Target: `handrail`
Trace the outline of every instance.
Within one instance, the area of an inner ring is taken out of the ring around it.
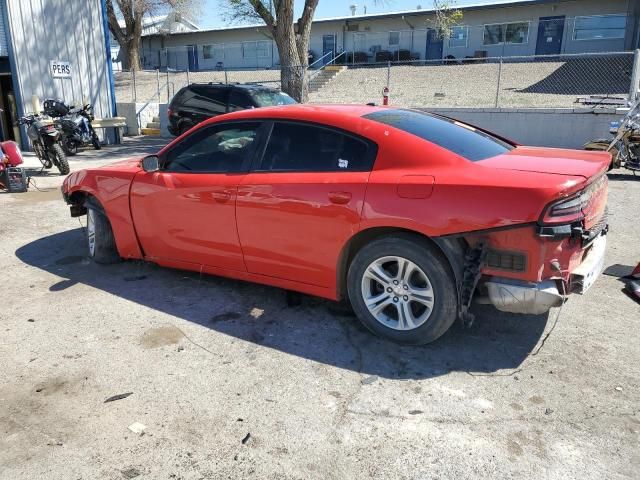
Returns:
[[[156,96],[158,97],[158,100],[160,100],[160,96],[164,88],[169,86],[169,85],[173,86],[174,94],[175,96],[175,86],[174,82],[168,81],[163,84],[157,91],[157,92],[152,95],[140,109],[136,112],[136,116],[139,116],[142,111],[147,107]]]
[[[335,61],[341,57],[346,54],[346,51],[343,51],[321,67],[321,68],[315,70],[311,73],[309,75],[309,80],[311,80],[317,76],[320,72],[324,70],[326,66],[330,65],[335,62]],[[320,59],[318,61],[323,59],[328,55],[334,53],[332,52],[327,52],[329,53],[325,55]],[[314,62],[314,64],[316,63],[318,62]]]
[[[307,67],[309,69],[310,69],[317,63],[323,60],[328,56],[333,54],[333,51],[329,51],[331,52],[328,52],[320,58]]]

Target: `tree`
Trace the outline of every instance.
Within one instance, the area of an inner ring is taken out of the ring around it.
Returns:
[[[123,67],[133,70],[140,70],[140,51],[143,17],[172,10],[184,13],[197,9],[198,0],[106,0],[107,13],[109,29],[119,44],[124,57]],[[119,17],[124,21],[124,26],[119,25]]]
[[[433,19],[427,22],[435,28],[441,38],[448,39],[451,35],[451,29],[463,19],[463,12],[457,9],[454,0],[433,0],[433,6],[435,14]]]
[[[305,0],[302,15],[294,24],[294,0],[272,0],[267,3],[263,0],[226,0],[229,13],[229,18],[233,21],[239,20],[258,19],[264,22],[278,49],[281,68],[281,89],[300,102],[306,102],[308,95],[308,80],[307,75],[309,42],[312,20],[319,0]]]

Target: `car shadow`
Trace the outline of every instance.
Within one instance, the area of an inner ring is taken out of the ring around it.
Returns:
[[[324,364],[390,379],[423,379],[458,371],[481,375],[495,373],[505,375],[520,367],[537,344],[545,329],[548,315],[528,316],[504,314],[488,306],[475,306],[476,320],[471,328],[455,326],[441,338],[430,345],[415,347],[400,346],[379,338],[368,332],[352,314],[338,308],[336,303],[313,297],[302,295],[298,306],[289,306],[284,290],[234,280],[163,268],[143,262],[130,261],[108,266],[97,265],[78,252],[85,252],[83,231],[79,228],[43,237],[16,250],[17,257],[26,264],[42,269],[63,279],[50,286],[51,295],[79,284],[84,284],[138,304],[200,325],[231,337]]]

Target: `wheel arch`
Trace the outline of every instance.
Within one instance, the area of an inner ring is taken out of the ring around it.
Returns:
[[[463,238],[453,237],[430,237],[420,232],[406,228],[386,226],[382,227],[378,226],[365,229],[358,232],[349,239],[340,252],[337,265],[336,294],[338,300],[346,300],[348,296],[347,291],[347,275],[349,267],[353,259],[360,249],[370,242],[387,236],[400,235],[411,237],[432,247],[442,256],[454,277],[459,293],[464,271],[464,258],[467,245]]]

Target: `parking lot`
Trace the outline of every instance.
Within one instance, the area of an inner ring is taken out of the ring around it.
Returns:
[[[607,479],[638,478],[640,463],[640,305],[624,294],[621,280],[640,260],[640,178],[618,169],[609,174],[610,231],[605,273],[585,296],[573,296],[565,306],[541,317],[503,314],[490,307],[475,306],[476,320],[471,328],[455,327],[434,344],[421,347],[401,347],[370,335],[356,320],[327,301],[304,296],[300,305],[289,307],[283,290],[132,262],[102,267],[87,261],[82,226],[86,219],[71,218],[58,190],[64,177],[53,174],[34,174],[37,187],[23,194],[0,194],[0,268],[3,287],[0,352],[0,479],[111,479],[134,478],[210,479],[227,478],[290,479],[560,478]],[[70,160],[71,171],[157,150],[163,140],[129,139],[121,146],[83,152]],[[38,161],[29,155],[26,166],[36,168]]]

